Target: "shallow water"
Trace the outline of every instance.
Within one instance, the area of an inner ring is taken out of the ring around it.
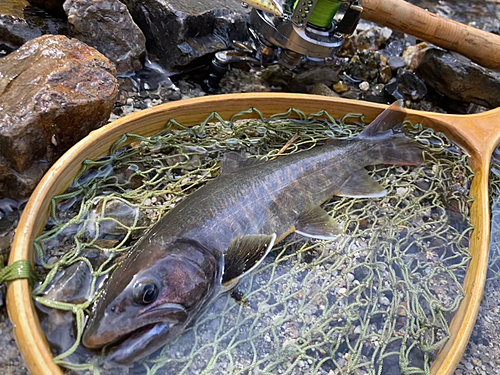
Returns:
[[[130,370],[143,374],[147,365],[156,374],[280,373],[307,374],[352,373],[356,368],[359,374],[386,373],[426,373],[435,354],[448,335],[447,326],[462,297],[461,285],[468,260],[468,191],[471,175],[464,155],[440,135],[427,131],[413,131],[407,126],[407,131],[426,146],[426,163],[421,167],[376,167],[369,172],[389,190],[387,197],[378,199],[335,198],[324,207],[344,225],[345,234],[334,241],[307,240],[295,234],[275,248],[259,270],[244,280],[233,295],[225,295],[216,300],[175,343],[164,348],[158,358]],[[218,173],[218,158],[229,149],[243,149],[252,154],[272,156],[301,128],[300,138],[287,152],[317,146],[329,136],[348,137],[360,131],[357,125],[335,125],[329,121],[297,122],[276,121],[263,123],[252,120],[234,126],[208,125],[205,130],[168,132],[152,139],[136,138],[133,147],[120,148],[113,157],[92,163],[65,195],[56,199],[53,214],[44,234],[37,240],[39,270],[53,276],[78,260],[91,264],[73,277],[76,283],[86,279],[90,268],[101,277],[87,286],[92,296],[117,255],[128,250],[143,231],[177,202]],[[83,299],[73,322],[67,312],[48,314],[42,321],[46,331],[50,331],[55,354],[64,353],[72,345],[72,341],[57,339],[62,332],[77,334],[74,320],[82,322],[89,302]],[[80,347],[76,353],[58,358],[70,369],[83,362],[87,368],[96,368],[99,357]],[[67,309],[68,305],[47,300],[47,285],[35,289],[38,304]],[[89,250],[100,253],[98,260],[88,258]],[[120,216],[124,210],[134,215]],[[360,122],[357,116],[349,122]],[[103,374],[114,372],[100,369]]]

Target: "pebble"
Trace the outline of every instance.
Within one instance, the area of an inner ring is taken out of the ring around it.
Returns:
[[[338,93],[343,93],[348,91],[349,89],[349,88],[343,81],[339,81],[333,85],[333,90]]]
[[[406,66],[405,61],[402,57],[398,56],[393,56],[388,59],[388,63],[391,69],[391,70],[396,71],[400,68],[404,68]]]
[[[469,370],[473,370],[474,368],[474,366],[468,361],[466,361],[465,364],[466,369]]]
[[[366,81],[364,81],[359,84],[359,89],[363,91],[368,91],[370,87],[370,84]]]

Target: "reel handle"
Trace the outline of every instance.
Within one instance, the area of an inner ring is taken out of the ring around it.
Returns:
[[[500,36],[442,17],[406,2],[402,0],[360,0],[363,9],[362,18],[412,35],[446,49],[455,51],[469,58],[473,61],[487,68],[500,69]]]

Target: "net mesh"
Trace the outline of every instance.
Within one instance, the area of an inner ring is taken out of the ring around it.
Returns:
[[[489,263],[487,279],[488,282],[494,282],[498,283],[500,279],[500,149],[496,149],[493,154],[491,163],[489,184],[490,200],[490,205],[492,209],[490,246]]]
[[[449,336],[448,325],[463,296],[462,284],[469,259],[468,242],[470,232],[468,192],[473,175],[467,163],[467,156],[451,144],[443,134],[406,122],[401,130],[423,145],[425,163],[420,167],[380,166],[370,168],[369,173],[389,191],[386,197],[373,199],[334,198],[323,207],[343,225],[345,235],[330,241],[313,240],[294,235],[277,245],[258,270],[244,279],[233,293],[220,296],[203,312],[177,341],[127,370],[121,369],[115,373],[185,374],[427,374],[433,359]],[[244,151],[253,157],[271,159],[293,136],[300,135],[283,153],[287,154],[321,145],[328,137],[347,138],[355,136],[363,127],[363,115],[350,113],[337,121],[324,111],[307,116],[296,109],[266,119],[254,108],[236,115],[226,123],[215,112],[202,124],[189,129],[171,119],[162,132],[148,138],[128,133],[117,141],[107,156],[95,161],[86,160],[81,172],[67,192],[53,198],[50,218],[44,231],[35,241],[38,270],[45,278],[32,292],[41,315],[42,326],[51,345],[57,363],[69,370],[95,374],[109,374],[117,370],[100,367],[102,358],[79,345],[88,310],[104,278],[144,231],[156,223],[171,207],[218,174],[221,156],[229,150]],[[257,119],[237,120],[252,111]]]

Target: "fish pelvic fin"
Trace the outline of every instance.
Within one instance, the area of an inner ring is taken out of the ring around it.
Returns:
[[[360,198],[371,198],[384,197],[388,192],[377,182],[371,177],[365,169],[361,169],[353,174],[340,188],[334,195],[345,197]]]
[[[231,242],[224,256],[224,270],[222,280],[222,285],[223,291],[229,290],[236,286],[240,279],[257,268],[273,247],[276,240],[276,234],[264,235],[248,235],[241,237],[234,238]]]
[[[359,135],[360,138],[372,138],[383,134],[397,125],[403,122],[406,116],[406,112],[403,107],[403,103],[402,98],[393,103],[372,121]]]
[[[323,208],[316,206],[300,216],[295,226],[295,232],[304,236],[319,239],[334,239],[342,232],[342,228]]]

